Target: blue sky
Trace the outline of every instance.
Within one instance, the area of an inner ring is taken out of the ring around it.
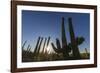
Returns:
[[[90,15],[87,13],[76,13],[60,12],[55,12],[39,11],[35,11],[23,10],[22,13],[22,45],[27,39],[27,45],[30,44],[31,44],[32,48],[34,49],[34,48],[36,44],[36,42],[39,36],[44,37],[49,37],[50,35],[51,39],[51,42],[54,42],[54,44],[56,40],[54,39],[59,38],[61,41],[61,25],[62,21],[61,18],[63,17],[65,18],[64,25],[65,23],[66,37],[68,42],[70,42],[70,38],[68,24],[68,17],[72,17],[73,28],[74,28],[76,38],[78,36],[83,36],[85,38],[85,42],[79,46],[81,52],[84,51],[84,48],[87,48],[89,52],[90,46],[90,20],[89,22],[90,18]]]

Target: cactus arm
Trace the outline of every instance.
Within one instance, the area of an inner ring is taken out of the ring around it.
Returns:
[[[59,39],[56,39],[56,44],[58,49],[61,49],[61,47]]]
[[[76,40],[77,45],[81,45],[85,40],[83,37],[77,37]]]
[[[72,46],[70,42],[68,45],[68,52],[71,52],[72,48]]]
[[[57,52],[57,48],[55,47],[53,43],[51,43],[52,47],[55,52]]]
[[[61,50],[56,48],[52,42],[51,44],[52,46],[54,51],[57,53],[60,53],[61,51]]]

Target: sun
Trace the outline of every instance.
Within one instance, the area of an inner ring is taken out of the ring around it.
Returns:
[[[53,49],[51,45],[48,45],[48,47],[46,49],[48,53],[50,53],[54,51],[51,49]]]

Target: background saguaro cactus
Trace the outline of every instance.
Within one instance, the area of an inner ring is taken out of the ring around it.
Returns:
[[[33,55],[35,56],[39,45],[40,39],[40,35],[37,40],[37,41],[34,51]]]
[[[87,50],[87,48],[85,48],[86,56],[88,58],[89,58],[89,54]]]
[[[22,61],[23,61],[27,62],[32,61],[32,53],[31,49],[32,49],[30,45],[30,43],[25,49],[25,45],[27,41],[26,40],[22,46]]]
[[[22,51],[24,49],[25,45],[27,42],[26,40],[22,46]]]
[[[50,37],[49,35],[47,42],[47,48],[48,46],[50,41]]]
[[[37,41],[37,43],[33,54],[34,58],[34,60],[40,61],[45,60],[46,60],[46,57],[48,57],[43,55],[45,55],[45,51],[47,51],[47,49],[48,46],[50,42],[50,37],[48,37],[48,40],[46,37],[43,43],[43,37],[39,37]],[[47,53],[48,53],[49,52],[47,52]]]
[[[46,37],[43,45],[42,54],[44,51],[47,39]]]
[[[36,53],[39,54],[42,42],[43,42],[43,37],[41,37],[41,39],[37,50]]]

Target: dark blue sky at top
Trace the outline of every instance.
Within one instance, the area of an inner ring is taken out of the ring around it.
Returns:
[[[51,41],[55,43],[56,40],[54,39],[59,38],[61,41],[61,27],[62,19],[60,18],[64,17],[65,19],[64,23],[66,32],[66,37],[68,41],[69,44],[70,40],[70,37],[68,25],[68,17],[72,17],[72,21],[75,34],[76,38],[78,36],[83,36],[85,38],[85,42],[79,46],[80,50],[83,51],[84,51],[84,48],[88,48],[89,51],[90,47],[90,17],[89,13],[73,13],[69,12],[71,13],[67,12],[55,12],[39,11],[35,11],[23,10],[22,13],[22,43],[26,41],[27,39],[28,43],[26,44],[31,44],[34,49],[36,43],[39,36],[44,37],[49,37],[49,36],[51,37]]]

